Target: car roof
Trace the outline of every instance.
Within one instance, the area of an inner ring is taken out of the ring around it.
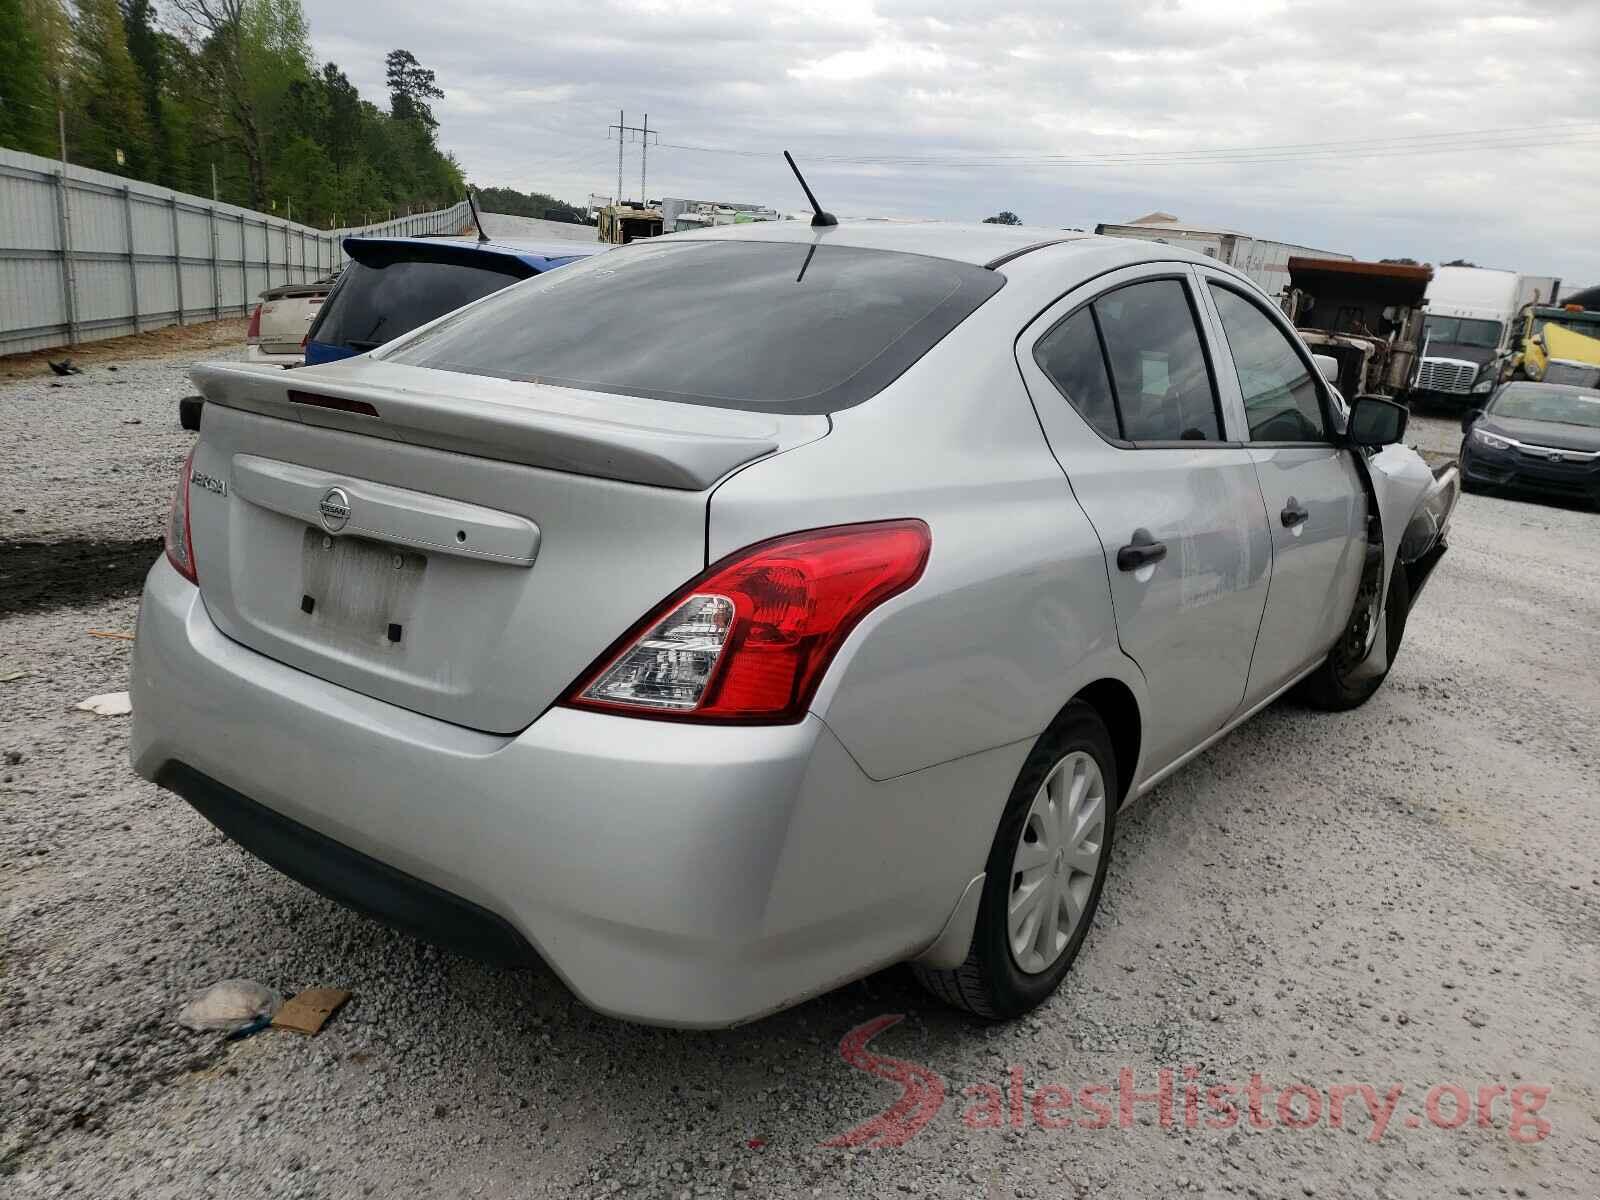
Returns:
[[[430,247],[445,246],[505,258],[515,258],[540,271],[610,249],[608,245],[597,242],[591,245],[580,242],[528,241],[509,239],[484,242],[469,234],[451,237],[367,237],[351,236],[344,239],[345,249],[349,251],[351,243]]]
[[[1017,260],[1026,265],[1032,252],[1050,247],[1053,255],[1069,251],[1095,272],[1144,262],[1175,261],[1203,263],[1244,281],[1247,277],[1220,262],[1181,247],[1138,239],[1108,237],[1069,229],[953,222],[855,219],[820,228],[802,220],[731,225],[666,235],[671,240],[736,240],[830,244],[925,255],[997,269]]]
[[[817,227],[804,220],[734,224],[672,234],[674,240],[742,240],[828,244],[920,254],[984,266],[1002,261],[1035,247],[1092,236],[1078,231],[1024,226],[915,220],[849,219],[832,226]]]

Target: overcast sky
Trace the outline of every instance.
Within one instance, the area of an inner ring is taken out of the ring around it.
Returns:
[[[1154,211],[1362,257],[1409,256],[1436,263],[1456,258],[1589,284],[1600,278],[1600,2],[1577,0],[1065,0],[986,5],[980,0],[770,0],[757,4],[694,0],[455,0],[388,0],[383,5],[305,0],[316,55],[338,62],[371,100],[383,102],[383,54],[403,46],[436,72],[448,98],[436,105],[442,145],[458,157],[472,183],[544,191],[575,203],[616,190],[617,144],[606,137],[620,110],[662,132],[649,154],[649,194],[804,207],[779,151],[792,149],[824,204],[841,215],[928,216],[970,220],[1012,209],[1031,225],[1089,227]],[[639,146],[625,145],[624,195],[639,193]],[[1352,157],[1351,142],[1383,138],[1382,157]]]

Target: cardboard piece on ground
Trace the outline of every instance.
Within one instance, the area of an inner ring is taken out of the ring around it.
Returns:
[[[76,710],[86,711],[102,716],[118,716],[131,714],[132,708],[129,692],[120,692],[93,696],[74,706]]]
[[[285,1029],[308,1036],[316,1035],[327,1021],[353,994],[347,990],[334,988],[311,988],[298,993],[283,1004],[272,1019],[272,1028]]]

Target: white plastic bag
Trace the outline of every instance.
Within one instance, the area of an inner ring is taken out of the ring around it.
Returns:
[[[260,1018],[273,1016],[283,1003],[279,994],[252,980],[236,978],[221,981],[195,994],[178,1013],[178,1023],[194,1031],[229,1030],[240,1028]]]

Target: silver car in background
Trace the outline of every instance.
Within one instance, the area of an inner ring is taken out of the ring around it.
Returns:
[[[545,961],[594,1009],[640,1021],[710,1027],[751,1020],[889,964],[909,961],[937,995],[988,1018],[1021,1014],[1053,992],[1089,931],[1121,809],[1246,718],[1296,686],[1315,707],[1351,708],[1377,690],[1400,643],[1408,611],[1443,550],[1458,481],[1399,445],[1405,410],[1371,397],[1344,405],[1277,308],[1239,272],[1161,244],[999,226],[750,224],[637,243],[492,295],[363,357],[287,373],[219,364],[194,371],[209,407],[141,606],[133,689],[135,769],[182,796],[241,845],[314,889],[403,929],[499,962]]]

